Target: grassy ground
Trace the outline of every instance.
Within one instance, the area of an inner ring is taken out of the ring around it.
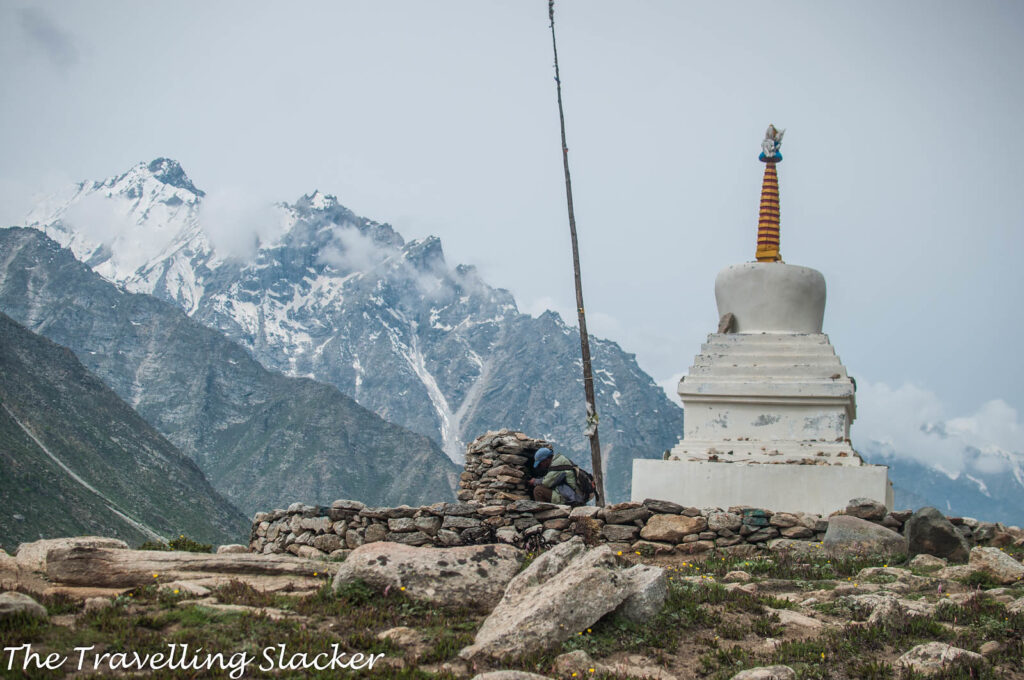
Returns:
[[[669,596],[659,616],[641,625],[609,616],[571,637],[558,649],[501,666],[571,679],[571,672],[555,672],[556,655],[582,649],[599,663],[578,672],[595,678],[610,675],[602,669],[641,659],[646,665],[660,667],[678,678],[727,679],[743,668],[775,664],[791,665],[801,678],[917,678],[897,670],[895,659],[916,644],[937,640],[977,652],[989,641],[1000,644],[982,663],[953,665],[939,678],[1024,678],[1024,614],[1008,613],[1004,602],[1024,596],[1024,584],[998,590],[991,581],[939,582],[920,570],[914,588],[899,597],[931,604],[946,600],[929,616],[913,618],[898,616],[881,623],[868,623],[867,612],[850,605],[844,595],[893,588],[896,577],[885,572],[860,582],[858,575],[866,567],[905,566],[900,560],[833,560],[826,557],[711,558],[701,562],[630,554],[632,560],[659,564],[669,570]],[[348,654],[384,654],[369,670],[322,670],[294,668],[277,673],[282,677],[465,678],[476,672],[458,661],[458,651],[470,643],[484,616],[471,610],[451,610],[416,603],[400,591],[381,593],[357,583],[335,595],[326,582],[320,590],[308,595],[264,594],[236,581],[199,600],[148,586],[120,596],[110,607],[86,612],[80,603],[58,595],[40,599],[51,615],[48,623],[22,616],[0,620],[0,648],[27,645],[43,659],[49,652],[69,658],[60,669],[22,669],[23,652],[7,650],[0,659],[0,678],[108,677],[119,674],[116,655],[93,669],[93,659],[99,654],[167,652],[169,644],[188,645],[192,653],[222,652],[225,668],[149,672],[146,678],[240,678],[236,661],[242,653],[252,656],[242,677],[273,677],[259,670],[265,648],[276,652],[283,645],[292,666],[331,649]],[[736,569],[752,577],[742,590],[722,578]],[[412,630],[394,640],[379,640],[378,633],[401,626]],[[812,627],[789,619],[801,614],[815,618]],[[90,647],[79,672],[77,647]]]

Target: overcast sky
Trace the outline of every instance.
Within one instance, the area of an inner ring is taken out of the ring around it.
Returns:
[[[556,17],[588,320],[595,334],[617,340],[660,383],[684,372],[717,322],[712,283],[719,268],[753,259],[762,164],[755,158],[769,122],[786,129],[780,174],[783,258],[824,272],[829,288],[825,330],[859,385],[861,414],[881,425],[899,414],[912,431],[923,417],[982,429],[976,440],[1024,450],[1020,295],[1024,290],[1024,169],[1019,150],[1024,108],[1024,2],[701,3],[559,0]],[[524,312],[553,308],[573,323],[574,299],[546,1],[446,2],[23,2],[0,0],[0,223],[19,224],[35,197],[71,180],[102,179],[159,156],[177,158],[199,188],[258,202],[289,201],[320,188],[358,213],[393,225],[407,239],[439,235],[450,263],[476,264],[489,283],[512,290]]]

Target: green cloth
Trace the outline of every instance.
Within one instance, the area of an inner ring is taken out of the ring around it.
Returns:
[[[541,480],[540,484],[548,488],[552,489],[552,503],[559,504],[564,504],[566,501],[556,489],[559,484],[564,483],[571,487],[574,491],[578,491],[575,469],[561,470],[551,470],[550,469]],[[572,462],[562,454],[555,454],[552,459],[551,467],[566,466],[572,466]],[[563,475],[565,480],[559,481]]]

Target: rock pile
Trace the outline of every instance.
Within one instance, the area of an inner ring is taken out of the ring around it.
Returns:
[[[489,505],[509,503],[532,498],[527,481],[530,476],[533,454],[540,448],[553,446],[549,442],[529,437],[523,433],[504,429],[497,432],[489,432],[473,441],[467,448],[465,469],[461,476],[457,497],[461,501],[472,501]]]

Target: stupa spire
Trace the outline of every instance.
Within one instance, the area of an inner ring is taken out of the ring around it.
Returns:
[[[762,185],[756,255],[757,262],[780,262],[780,208],[778,182],[776,164],[782,161],[782,156],[779,150],[785,130],[780,130],[769,124],[759,159],[766,164]]]

